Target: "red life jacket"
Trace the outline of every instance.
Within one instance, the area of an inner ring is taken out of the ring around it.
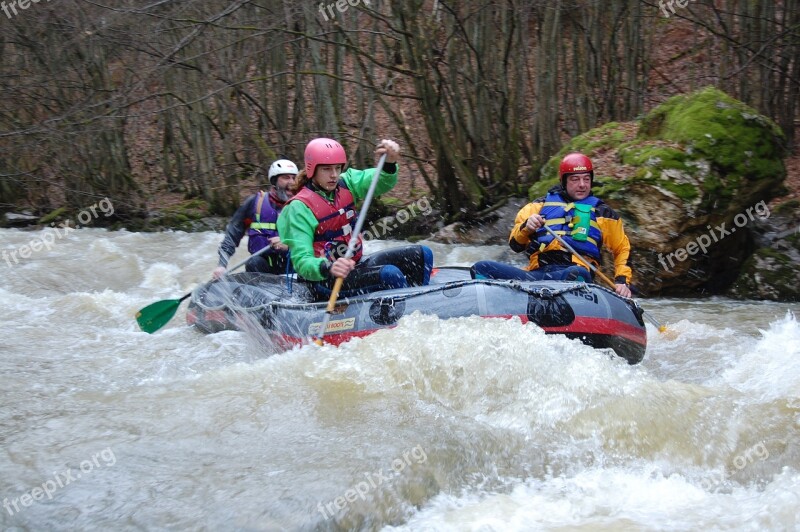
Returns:
[[[314,235],[313,245],[315,256],[324,257],[332,261],[345,256],[357,219],[353,196],[343,180],[339,180],[335,190],[333,203],[329,201],[307,186],[300,190],[292,199],[301,201],[310,209],[318,221],[318,225]],[[363,242],[359,234],[359,239],[355,247],[352,259],[358,262],[362,255]]]

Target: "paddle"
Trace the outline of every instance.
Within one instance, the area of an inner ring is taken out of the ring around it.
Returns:
[[[136,319],[142,331],[152,334],[161,328],[172,319],[181,303],[186,299],[192,295],[193,291],[186,294],[179,299],[162,300],[149,305],[138,311],[136,315]],[[253,254],[245,260],[228,269],[223,275],[234,271],[244,265],[253,257],[260,255],[270,249],[270,245]]]
[[[358,242],[361,230],[365,221],[367,212],[371,202],[378,180],[386,159],[385,152],[380,158],[376,168],[353,232],[348,244],[345,258],[351,258]],[[320,329],[314,341],[320,347],[323,343],[323,338],[337,301],[344,279],[339,277],[335,282]]]
[[[601,277],[612,289],[616,289],[616,284],[592,264],[581,255],[570,245],[562,238],[554,232],[551,228],[546,225],[542,227],[555,238],[568,250],[580,260],[585,265]],[[646,311],[642,308],[643,316],[649,321],[662,333],[667,332],[667,328],[659,323],[659,322]]]

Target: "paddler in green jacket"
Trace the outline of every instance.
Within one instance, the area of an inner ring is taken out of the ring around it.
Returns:
[[[428,284],[433,264],[432,252],[427,246],[413,245],[379,252],[363,257],[363,242],[360,236],[351,259],[344,258],[357,218],[355,203],[365,198],[376,168],[361,170],[349,168],[344,171],[347,160],[343,147],[334,139],[316,138],[307,145],[304,156],[305,168],[298,173],[293,189],[294,197],[287,203],[278,219],[278,231],[282,240],[289,248],[292,265],[299,276],[308,282],[308,286],[316,299],[325,301],[330,295],[334,279],[340,277],[345,279],[341,294],[346,297],[381,290]],[[374,194],[379,195],[392,189],[398,181],[399,144],[390,140],[383,140],[377,145],[376,159],[385,153],[387,157]]]

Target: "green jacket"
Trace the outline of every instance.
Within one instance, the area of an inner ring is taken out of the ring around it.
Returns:
[[[283,209],[277,220],[278,231],[282,242],[289,247],[293,266],[298,275],[305,279],[312,281],[320,281],[326,278],[320,270],[321,265],[326,262],[325,258],[315,257],[313,247],[314,235],[318,226],[318,221],[310,209],[300,201],[290,201]],[[371,183],[375,168],[360,170],[350,168],[339,177],[344,181],[351,192],[356,203],[364,199]],[[396,185],[399,167],[392,174],[382,171],[376,186],[375,194],[380,195],[386,193]],[[317,192],[328,200],[333,202],[334,192],[329,193],[319,190]]]

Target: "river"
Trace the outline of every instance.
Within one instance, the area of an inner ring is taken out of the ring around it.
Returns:
[[[42,239],[41,231],[0,230],[0,298],[0,386],[1,390],[0,527],[4,530],[593,530],[796,530],[800,524],[800,332],[796,305],[711,298],[702,300],[652,299],[641,303],[673,332],[664,336],[648,324],[648,350],[643,362],[637,366],[515,320],[460,319],[447,321],[417,314],[404,318],[398,327],[335,348],[308,346],[278,355],[256,337],[237,332],[203,335],[185,325],[185,303],[172,322],[152,336],[139,331],[133,316],[139,308],[158,300],[179,297],[211,275],[221,234],[168,232],[151,234],[80,229],[13,261],[9,253]],[[436,265],[463,265],[502,254],[502,248],[433,245]],[[367,251],[393,244],[369,241]]]

